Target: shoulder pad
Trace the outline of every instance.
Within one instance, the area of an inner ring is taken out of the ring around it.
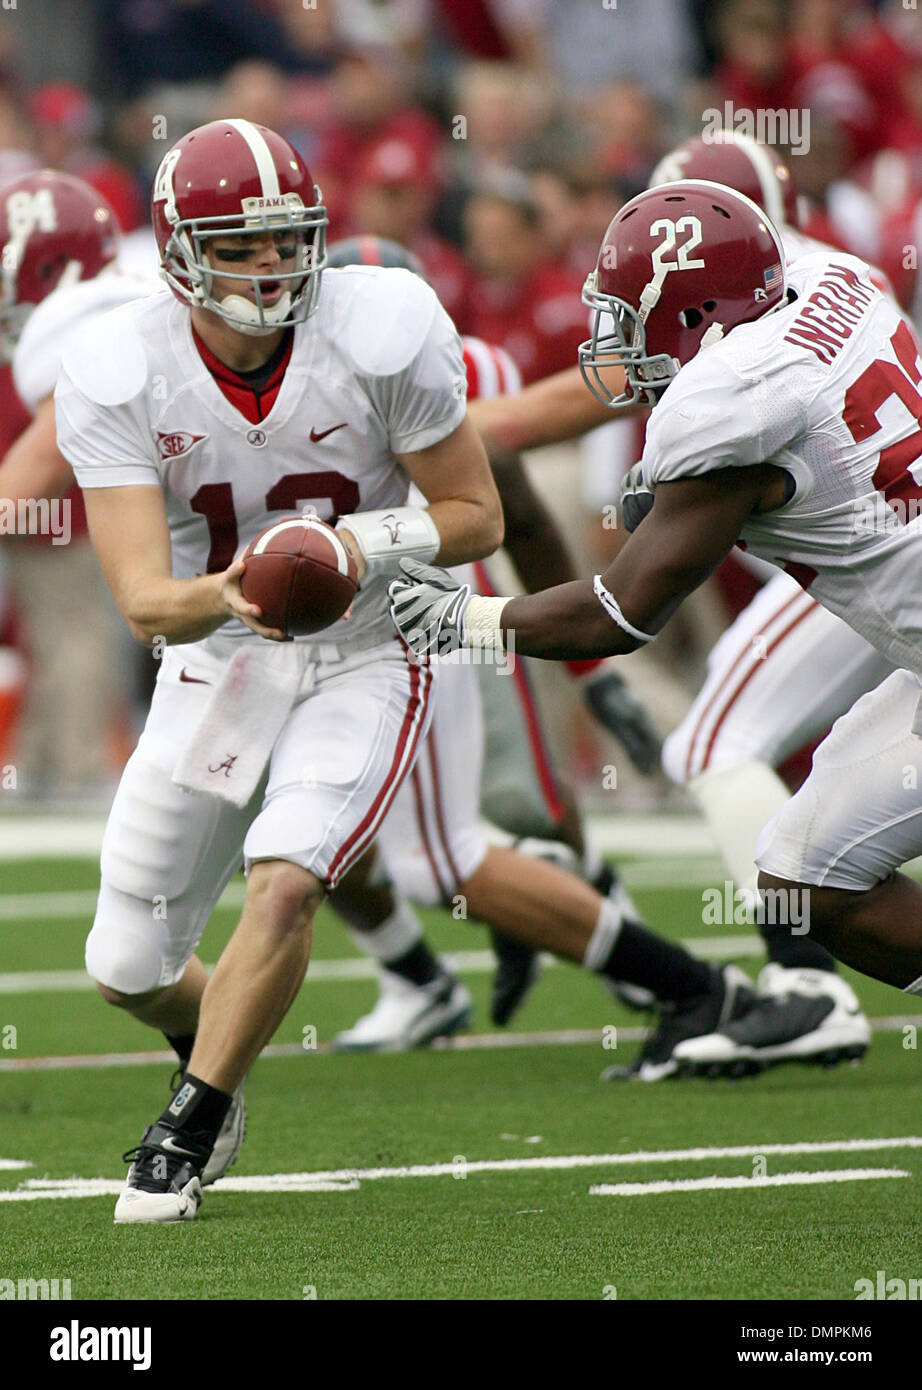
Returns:
[[[360,375],[391,376],[405,370],[421,350],[440,306],[434,291],[418,276],[404,269],[358,266],[325,272],[324,286],[329,278],[335,287],[331,328]]]
[[[74,332],[63,354],[62,367],[78,390],[95,404],[109,407],[124,404],[136,397],[145,386],[148,373],[147,356],[134,314],[135,304],[129,304],[108,313],[97,315]]]

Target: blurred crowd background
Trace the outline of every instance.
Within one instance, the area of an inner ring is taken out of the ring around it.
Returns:
[[[129,234],[147,224],[151,178],[166,148],[194,125],[225,115],[244,117],[282,131],[301,150],[328,204],[331,239],[359,232],[391,237],[413,249],[459,329],[507,348],[527,383],[573,364],[588,321],[579,293],[606,227],[620,203],[641,189],[661,154],[722,112],[794,111],[808,114],[807,140],[802,118],[786,154],[803,201],[807,231],[883,265],[908,311],[922,312],[915,248],[922,245],[922,15],[914,0],[489,0],[81,0],[23,0],[0,11],[0,177],[47,165],[79,174],[105,194]],[[95,699],[103,740],[62,756],[60,738],[22,755],[24,671],[26,709],[41,681],[28,636],[43,614],[10,587],[0,594],[0,763],[23,765],[19,790],[52,797],[107,788],[133,738],[142,700],[125,679],[111,680],[108,702]],[[600,567],[610,538],[602,521],[605,505],[617,501],[619,476],[640,454],[638,427],[616,420],[574,449],[549,451],[529,462],[571,539],[581,571]],[[632,660],[630,674],[667,729],[681,717],[699,680],[708,646],[751,591],[749,576],[730,565],[652,651]],[[560,751],[592,794],[606,750],[551,675],[544,680]],[[4,379],[0,447],[6,448],[26,422]],[[621,805],[658,803],[666,789],[656,782],[626,792]],[[46,722],[65,721],[59,686]],[[117,670],[133,665],[126,648]]]

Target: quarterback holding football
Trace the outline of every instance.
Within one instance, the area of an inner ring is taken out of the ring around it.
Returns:
[[[153,224],[170,293],[129,304],[75,334],[65,352],[55,397],[58,441],[84,492],[92,541],[121,613],[136,636],[164,657],[147,723],[116,794],[104,839],[100,896],[87,948],[87,966],[108,999],[162,1030],[190,1054],[181,1086],[135,1150],[116,1222],[171,1221],[194,1218],[217,1135],[239,1114],[221,1172],[242,1140],[241,1086],[253,1060],[283,1018],[304,978],[316,906],[372,841],[414,759],[431,717],[433,671],[393,635],[385,591],[401,556],[452,565],[491,553],[502,540],[502,513],[483,446],[467,417],[460,339],[430,287],[408,272],[361,266],[324,275],[326,211],[303,160],[285,138],[245,120],[227,119],[195,129],[165,153],[153,189]],[[338,517],[337,541],[352,553],[360,585],[348,617],[310,636],[288,639],[241,590],[246,547],[283,516],[306,511],[325,522]],[[210,979],[193,953],[215,902],[241,859],[250,869],[241,921]],[[428,505],[406,506],[410,480]]]

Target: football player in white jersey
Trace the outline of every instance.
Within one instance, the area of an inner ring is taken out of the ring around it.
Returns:
[[[817,603],[792,577],[742,555],[768,583],[719,640],[709,657],[707,679],[684,720],[665,741],[664,768],[673,780],[688,787],[708,820],[729,872],[749,900],[756,888],[755,845],[759,829],[788,800],[788,790],[773,770],[792,752],[821,733],[862,694],[892,672],[892,664],[842,621]],[[851,987],[835,974],[835,961],[817,942],[778,923],[761,921],[770,962],[759,977],[761,1003],[718,1035],[704,1035],[683,1050],[688,1065],[694,1059],[708,1075],[752,1070],[787,1060],[832,1062],[862,1055],[871,1033]],[[781,235],[788,262],[809,251],[832,249],[799,231],[798,197],[788,168],[775,151],[741,134],[727,132],[708,138],[691,138],[664,157],[651,176],[650,187],[685,176],[718,181],[748,196],[768,213]],[[579,435],[596,424],[606,407],[587,392],[578,369],[527,389],[517,398],[473,404],[472,415],[485,439],[526,445]],[[872,281],[889,294],[887,278],[872,266]]]
[[[5,353],[11,355],[15,386],[34,419],[6,453],[0,466],[0,499],[56,498],[74,487],[74,473],[57,445],[53,394],[68,337],[112,309],[156,293],[168,293],[162,281],[147,273],[150,256],[125,256],[113,214],[94,189],[70,175],[46,170],[14,179],[0,187],[0,241],[5,251],[5,300],[0,319]],[[81,641],[82,668],[69,661],[67,701],[81,714],[81,702],[100,700],[99,684],[111,685],[110,654],[94,638],[93,625]],[[222,1176],[238,1153],[246,1120],[241,1096],[231,1106],[201,1179],[207,1186]],[[180,1078],[191,1054],[193,1035],[167,1036],[178,1055]],[[76,591],[74,602],[94,605],[101,597]]]
[[[746,900],[756,901],[755,847],[760,828],[788,801],[789,791],[774,769],[799,748],[823,735],[854,702],[893,671],[892,664],[848,625],[819,604],[792,576],[770,568],[764,587],[734,621],[709,654],[706,680],[684,719],[665,741],[662,766],[672,781],[687,787],[707,819],[730,874]],[[789,1060],[829,1062],[859,1055],[870,1041],[870,1029],[851,987],[835,973],[835,960],[808,934],[793,934],[783,923],[761,922],[770,962],[758,977],[762,1003],[722,1033],[698,1038],[682,1055],[709,1075],[734,1074]],[[801,231],[799,201],[790,171],[775,151],[744,135],[729,131],[685,141],[661,160],[650,177],[649,187],[686,178],[714,180],[747,195],[766,212],[781,235],[788,263],[808,253],[833,249]],[[893,293],[884,273],[871,266],[871,280],[887,294]]]
[[[171,296],[156,296],[119,309],[70,338],[54,397],[59,445],[83,488],[93,543],[120,610],[137,638],[163,647],[163,660],[147,724],[116,794],[103,845],[101,894],[87,948],[87,966],[108,997],[172,1036],[196,1035],[184,1082],[135,1150],[117,1222],[191,1220],[201,1202],[201,1174],[247,1070],[286,1012],[304,977],[315,907],[370,844],[403,778],[408,775],[431,716],[432,669],[393,639],[383,596],[400,553],[455,563],[490,553],[502,539],[502,514],[483,449],[466,415],[461,343],[431,290],[414,275],[363,268],[323,276],[326,214],[301,157],[281,136],[242,120],[227,119],[194,130],[166,153],[154,185],[152,219]],[[349,617],[317,636],[285,643],[241,593],[239,551],[278,515],[310,504],[321,517],[339,516],[340,538],[355,554],[362,583]],[[193,951],[213,905],[238,862],[242,843],[249,871],[242,919],[208,982]],[[405,506],[411,478],[427,499],[428,507]],[[393,510],[402,523],[396,547],[382,521]]]
[[[452,644],[494,644],[513,631],[517,650],[551,659],[628,652],[653,639],[667,617],[742,537],[755,555],[790,569],[817,600],[846,621],[898,669],[843,717],[818,751],[808,781],[761,833],[757,856],[764,911],[807,930],[841,960],[904,991],[922,993],[922,889],[895,870],[922,849],[922,815],[917,788],[922,626],[914,579],[922,552],[922,491],[911,470],[922,449],[922,360],[916,335],[858,258],[829,251],[804,256],[785,269],[784,247],[768,219],[750,199],[705,180],[662,185],[628,202],[610,225],[584,296],[595,312],[593,336],[579,354],[589,385],[613,409],[642,400],[654,407],[633,504],[640,522],[609,569],[595,580],[512,600],[472,598],[430,567],[404,561],[405,579],[391,584],[394,622],[423,651]],[[602,374],[615,363],[625,368],[627,387],[616,399]]]

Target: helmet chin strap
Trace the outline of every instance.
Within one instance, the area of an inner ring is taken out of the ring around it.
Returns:
[[[279,323],[287,318],[290,312],[292,296],[289,291],[284,291],[276,305],[262,309],[244,296],[229,295],[220,301],[220,313],[240,332],[253,336],[261,336],[274,332]]]

